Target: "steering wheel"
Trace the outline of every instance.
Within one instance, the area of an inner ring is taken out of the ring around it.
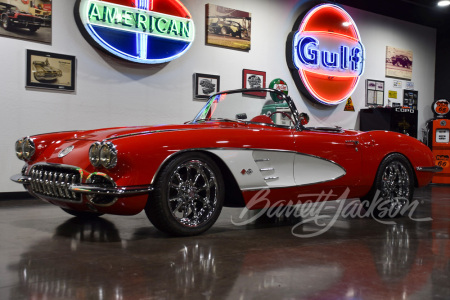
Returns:
[[[295,123],[292,118],[291,115],[285,112],[281,111],[276,111],[271,113],[267,116],[270,118],[274,115],[279,113],[281,114],[290,120],[293,125],[295,125]]]

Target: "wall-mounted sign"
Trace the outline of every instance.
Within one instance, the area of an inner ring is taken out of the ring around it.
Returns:
[[[389,90],[388,93],[388,98],[395,99],[397,99],[397,91]]]
[[[393,87],[396,88],[402,88],[402,81],[400,80],[393,80]]]
[[[344,111],[348,111],[355,112],[355,110],[353,102],[350,96],[347,100],[344,110]]]
[[[194,39],[195,33],[194,23],[189,12],[179,0],[77,0],[75,7],[75,18],[82,33],[90,43],[120,58],[134,62],[148,64],[155,64],[167,62],[177,58],[184,54],[190,47]]]
[[[289,35],[287,45],[287,59],[292,71],[293,76],[298,88],[311,99],[326,105],[336,105],[347,100],[355,89],[364,70],[365,52],[356,24],[347,12],[340,7],[332,4],[321,4],[308,11],[300,22],[300,26]]]
[[[271,89],[275,89],[281,91],[286,95],[288,95],[288,88],[287,84],[284,80],[280,78],[276,78],[270,82],[269,87]],[[274,102],[278,102],[282,100],[282,96],[271,93],[271,97]]]
[[[436,117],[440,118],[444,118],[450,111],[450,104],[448,100],[444,99],[439,99],[441,100],[436,100],[432,105],[432,110]]]

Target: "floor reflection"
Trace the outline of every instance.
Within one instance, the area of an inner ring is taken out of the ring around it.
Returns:
[[[290,232],[294,219],[260,221],[242,228],[230,225],[230,217],[240,213],[235,210],[225,210],[216,227],[209,233],[195,238],[171,238],[137,225],[145,222],[139,217],[129,219],[122,217],[100,218],[96,220],[65,219],[62,215],[51,234],[27,244],[27,236],[20,236],[16,255],[6,254],[16,259],[10,259],[2,276],[11,284],[0,284],[0,293],[8,292],[6,299],[450,299],[450,291],[448,286],[450,271],[449,231],[450,201],[446,190],[430,188],[417,195],[423,202],[416,216],[432,216],[433,222],[416,222],[408,218],[397,219],[394,225],[381,224],[369,219],[342,219],[325,234],[307,239],[296,238]],[[21,228],[39,226],[36,220],[20,224]],[[29,207],[35,213],[48,207]],[[442,201],[429,201],[438,198]]]

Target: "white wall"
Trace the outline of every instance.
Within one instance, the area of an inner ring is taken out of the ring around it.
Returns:
[[[0,37],[0,165],[2,170],[0,178],[0,192],[22,191],[21,187],[9,181],[10,176],[19,172],[23,164],[14,155],[14,141],[23,136],[46,132],[114,126],[168,123],[177,123],[190,120],[204,103],[192,99],[192,74],[197,72],[221,75],[221,89],[241,88],[242,68],[266,71],[268,82],[277,77],[285,78],[290,88],[290,93],[301,110],[310,113],[312,125],[325,126],[340,126],[351,129],[357,126],[357,112],[344,112],[344,103],[333,109],[323,109],[303,100],[296,88],[286,63],[285,52],[286,37],[299,13],[299,2],[291,0],[226,0],[181,0],[192,14],[196,27],[197,36],[191,49],[182,57],[164,66],[136,66],[113,59],[94,49],[84,40],[75,24],[73,16],[73,1],[53,1],[53,41],[51,45]],[[365,106],[365,79],[386,80],[386,91],[392,87],[392,79],[386,79],[384,73],[386,45],[412,50],[414,54],[413,82],[419,93],[419,128],[432,116],[430,106],[433,99],[435,60],[435,30],[421,26],[346,7],[358,25],[367,54],[366,71],[352,98],[357,111]],[[73,55],[77,58],[77,84],[75,93],[52,92],[25,88],[25,59],[26,49],[45,51]],[[205,45],[205,3],[212,3],[252,12],[252,48],[248,53]]]

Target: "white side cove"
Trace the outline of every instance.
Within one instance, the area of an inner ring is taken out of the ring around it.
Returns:
[[[222,159],[228,166],[236,180],[241,190],[251,190],[267,188],[279,188],[315,184],[335,180],[345,175],[346,171],[342,167],[335,163],[318,157],[288,151],[241,149],[207,149],[206,151],[213,153]]]
[[[298,154],[295,156],[294,167],[294,174],[296,185],[306,185],[316,183],[326,182],[335,180],[345,175],[346,173],[345,169],[339,165],[331,161],[317,157],[303,154]]]

